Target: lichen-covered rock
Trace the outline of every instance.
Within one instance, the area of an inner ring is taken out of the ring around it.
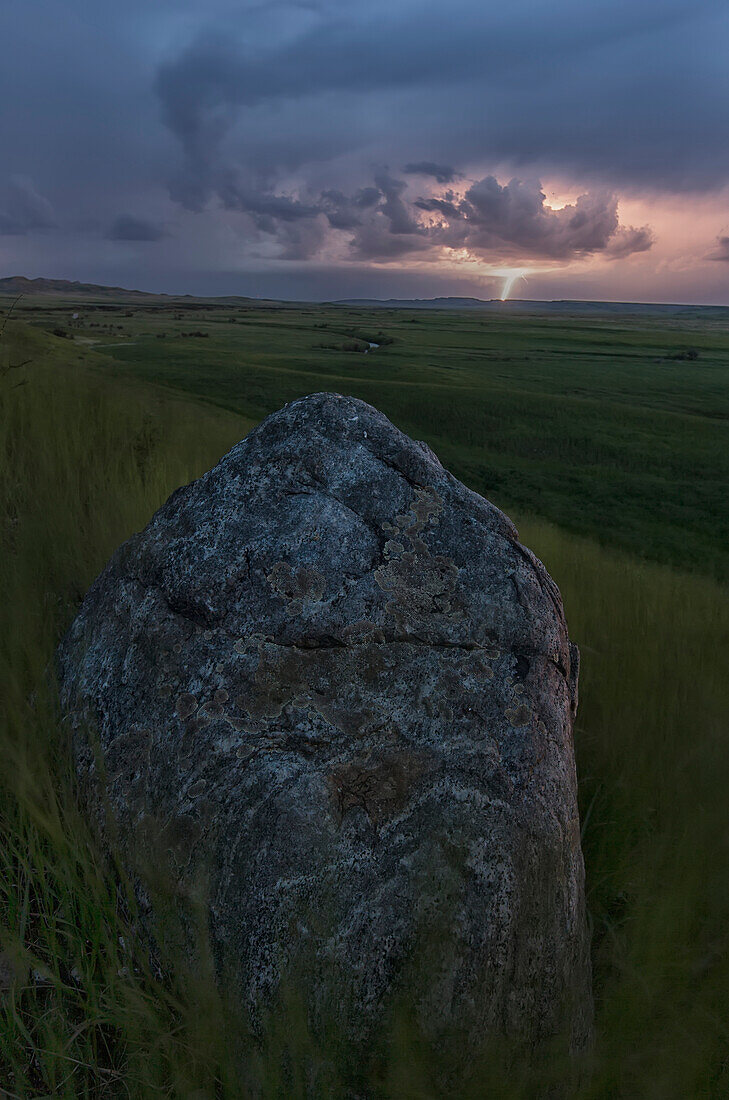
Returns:
[[[577,650],[569,643],[559,591],[504,514],[448,474],[425,444],[412,442],[371,406],[351,398],[321,393],[291,403],[261,424],[204,477],[173,494],[144,530],[121,547],[92,587],[59,651],[62,702],[73,726],[78,771],[91,814],[146,895],[170,882],[181,910],[204,891],[206,919],[218,980],[256,1018],[286,984],[302,990],[313,1028],[334,1008],[353,1041],[365,1039],[397,996],[408,998],[427,1034],[477,1045],[487,1035],[513,1034],[536,1042],[561,1031],[578,1047],[591,1029],[591,990],[572,736],[577,690]]]

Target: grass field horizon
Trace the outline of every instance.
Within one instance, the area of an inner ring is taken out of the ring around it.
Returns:
[[[58,318],[34,315],[34,326],[10,322],[0,349],[8,364],[30,358],[29,366],[0,378],[0,518],[2,526],[0,693],[4,701],[0,745],[3,845],[0,893],[0,948],[12,981],[0,1005],[0,1079],[10,1096],[239,1096],[241,1086],[212,992],[161,983],[129,938],[129,916],[117,903],[112,876],[76,808],[71,762],[48,673],[56,644],[88,585],[120,542],[144,525],[173,489],[202,473],[267,412],[305,391],[337,389],[367,398],[404,430],[428,441],[450,469],[507,511],[561,588],[572,638],[582,647],[581,700],[575,735],[596,993],[596,1047],[578,1082],[553,1081],[558,1096],[714,1097],[729,1092],[729,887],[719,872],[728,854],[725,802],[729,768],[727,653],[729,622],[726,431],[729,426],[728,334],[723,330],[580,321],[499,323],[461,317],[393,318],[357,311],[334,315],[313,309],[285,315],[256,312],[233,318],[90,315],[67,337],[48,335]],[[438,1096],[427,1065],[395,1038],[373,1093],[379,1096]],[[544,1083],[525,1072],[523,1081],[464,1080],[460,1096],[543,1096]],[[284,1096],[271,1064],[251,1049],[249,1070],[251,1095]],[[370,339],[382,345],[372,354],[341,348]]]
[[[503,507],[535,513],[564,528],[642,557],[729,580],[729,371],[729,329],[718,321],[593,315],[500,315],[441,310],[417,311],[316,306],[282,307],[119,303],[65,303],[30,296],[19,303],[18,314],[38,327],[72,336],[74,346],[109,357],[111,371],[166,387],[257,421],[296,396],[328,389],[358,396],[377,406],[409,435],[426,440],[456,476]],[[382,345],[366,354],[368,340]]]

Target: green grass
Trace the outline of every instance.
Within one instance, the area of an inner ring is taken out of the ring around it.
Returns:
[[[426,440],[461,479],[506,509],[529,511],[573,532],[643,557],[729,581],[729,330],[717,320],[655,318],[372,310],[312,306],[307,308],[178,307],[156,303],[151,306],[84,308],[73,332],[77,341],[98,340],[122,372],[213,402],[257,420],[298,395],[327,389],[362,397],[383,410],[410,435]],[[32,322],[51,328],[70,315],[70,308],[57,306],[52,314],[35,305]],[[380,337],[392,342],[367,355],[341,347]],[[694,362],[672,358],[691,346],[699,355]],[[192,331],[208,333],[205,339],[180,335]],[[112,324],[112,333],[92,327]]]
[[[597,1083],[585,1096],[668,1097],[715,1097],[729,1095],[729,835],[726,810],[729,773],[729,682],[725,666],[729,649],[729,590],[709,581],[632,560],[539,523],[524,522],[519,536],[538,553],[560,585],[572,636],[581,646],[580,706],[575,733],[589,909],[594,928],[593,955],[598,1016]]]
[[[24,373],[0,382],[0,617],[0,832],[0,945],[8,990],[0,996],[0,1093],[25,1097],[169,1096],[176,1097],[303,1096],[303,1065],[320,1064],[320,1095],[344,1096],[335,1068],[326,1069],[326,1052],[307,1034],[295,1001],[273,1025],[266,1047],[257,1050],[225,1013],[205,975],[179,974],[165,983],[152,974],[133,932],[133,907],[108,870],[76,808],[68,745],[58,718],[51,673],[54,645],[86,588],[119,542],[145,522],[173,488],[199,474],[248,429],[249,421],[149,385],[115,378],[109,362],[78,346],[17,325],[6,332],[6,355],[34,360]],[[729,1094],[729,833],[726,812],[729,766],[728,589],[710,578],[643,562],[527,515],[520,520],[521,538],[541,556],[562,589],[572,635],[582,648],[581,698],[576,740],[595,975],[597,1034],[595,1051],[577,1087],[558,1077],[555,1095],[606,1098],[720,1097]],[[377,1095],[396,1098],[438,1096],[435,1063],[399,1017],[377,1068]],[[548,1079],[512,1065],[508,1083],[484,1063],[459,1084],[457,1095],[467,1097],[543,1097]],[[201,365],[211,339],[194,343]],[[242,1068],[232,1054],[245,1050]]]
[[[86,588],[118,543],[143,524],[172,489],[203,472],[248,429],[250,423],[141,387],[108,382],[79,363],[68,364],[69,350],[15,325],[9,331],[12,361],[33,360],[20,379],[10,375],[0,385],[0,548],[3,565],[0,582],[0,696],[3,702],[0,735],[1,823],[0,879],[1,939],[6,968],[18,973],[15,995],[4,1002],[0,1030],[0,1094],[35,1096],[113,1095],[120,1074],[144,1083],[141,1093],[179,1078],[181,1096],[218,1043],[209,1011],[193,1021],[182,1039],[178,1028],[191,1011],[144,974],[144,961],[123,924],[113,884],[75,808],[67,742],[58,724],[50,671],[55,644]],[[197,1054],[195,1035],[204,1033],[204,1055]],[[28,980],[33,969],[44,980],[39,986]]]

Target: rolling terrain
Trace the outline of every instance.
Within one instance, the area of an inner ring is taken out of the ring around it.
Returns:
[[[323,388],[355,393],[383,408],[404,430],[431,443],[448,466],[507,510],[561,587],[571,632],[583,651],[576,741],[597,1011],[596,1048],[586,1066],[479,1065],[469,1066],[458,1096],[559,1097],[719,1097],[729,1091],[729,1004],[726,791],[729,778],[727,651],[729,632],[726,489],[729,334],[720,326],[575,319],[479,319],[455,313],[424,315],[344,309],[195,308],[62,305],[30,299],[2,335],[0,368],[28,360],[28,366],[0,374],[0,609],[0,826],[5,841],[0,852],[0,1079],[9,1096],[240,1096],[242,1087],[260,1096],[300,1095],[307,1059],[331,1062],[332,1097],[344,1087],[330,1053],[308,1037],[295,1008],[260,1042],[241,1032],[202,974],[159,979],[134,941],[133,899],[120,893],[77,808],[66,737],[48,674],[54,648],[86,588],[121,541],[144,524],[173,489],[203,472],[265,413],[300,393]],[[376,1097],[433,1097],[430,1055],[406,1024],[397,1021],[368,1083]],[[247,1051],[243,1086],[231,1050]]]
[[[646,558],[729,579],[729,326],[709,318],[580,315],[490,314],[311,306],[152,301],[144,305],[96,303],[76,306],[30,297],[19,303],[18,316],[113,358],[115,371],[214,403],[256,421],[302,393],[331,390],[361,397],[378,407],[411,436],[425,439],[457,476],[504,508],[530,511],[573,532]]]

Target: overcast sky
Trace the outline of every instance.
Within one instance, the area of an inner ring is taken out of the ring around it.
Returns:
[[[449,0],[123,0],[4,0],[0,82],[0,272],[113,283],[151,290],[306,298],[469,295],[729,303],[729,5],[726,0]]]

